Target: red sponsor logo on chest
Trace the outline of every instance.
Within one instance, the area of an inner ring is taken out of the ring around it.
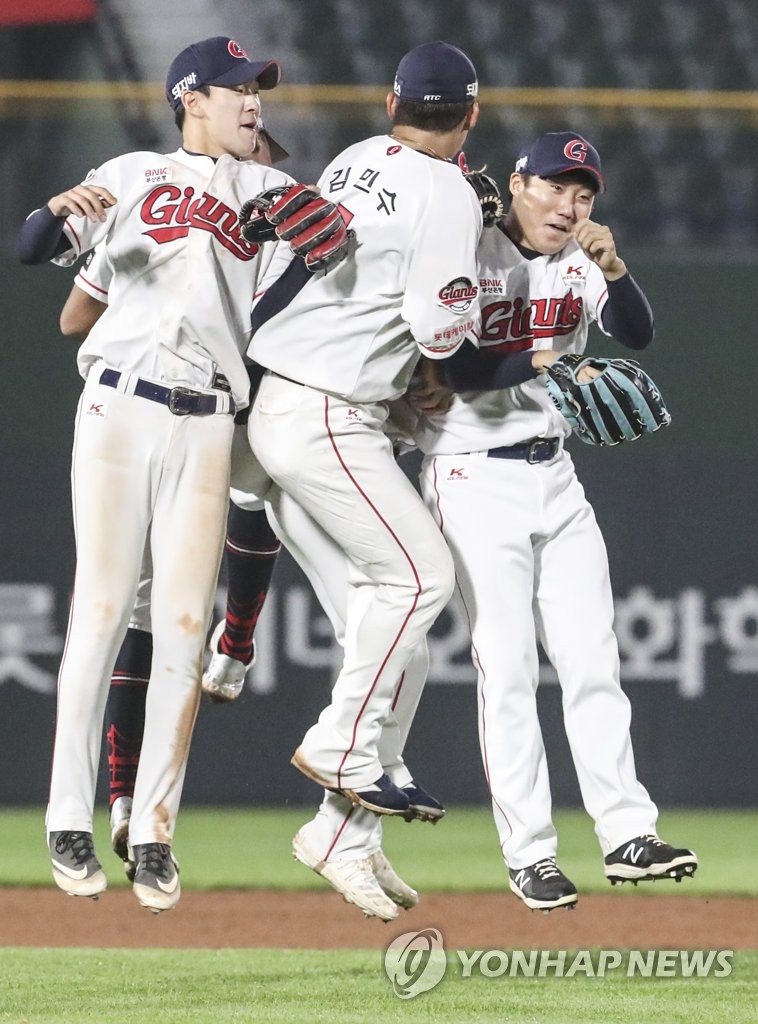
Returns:
[[[237,212],[207,192],[198,195],[190,185],[183,189],[169,183],[153,189],[144,200],[140,209],[140,220],[149,227],[143,233],[154,239],[159,245],[186,237],[190,228],[208,231],[229,251],[239,259],[247,261],[255,257],[260,247],[256,244],[247,242],[241,234]]]

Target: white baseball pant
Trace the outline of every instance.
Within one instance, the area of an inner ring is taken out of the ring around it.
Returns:
[[[267,373],[260,386],[249,421],[249,436],[254,453],[273,480],[299,503],[346,555],[350,563],[343,667],[333,687],[332,700],[302,741],[302,752],[309,765],[335,786],[357,788],[370,785],[382,774],[379,746],[382,728],[389,715],[396,685],[415,649],[451,595],[453,584],[452,559],[443,539],[417,493],[393,458],[392,447],[382,429],[388,413],[384,404],[353,406],[342,400]]]
[[[152,596],[153,663],[147,698],[145,728],[130,826],[130,843],[171,843],[200,693],[203,652],[223,546],[229,488],[229,457],[233,425],[231,415],[174,416],[167,407],[98,384],[100,365],[88,377],[78,408],[72,466],[72,485],[77,554],[76,575],[67,636],[59,677],[57,717],[47,829],[92,831],[93,807],[105,704],[115,659],[134,607],[145,546],[149,537],[153,563]]]
[[[472,657],[478,676],[478,717],[480,748],[504,858],[511,869],[527,866],[556,853],[557,839],[551,816],[551,797],[543,738],[537,713],[538,639],[557,672],[562,689],[565,727],[585,808],[591,816],[604,855],[632,837],[655,832],[657,809],[636,776],[630,733],[631,706],[620,685],[619,655],[613,629],[613,603],[605,544],[568,453],[562,451],[553,461],[538,464],[488,457],[486,453],[426,457],[421,472],[422,492],[450,547],[456,564],[457,590],[472,632]]]

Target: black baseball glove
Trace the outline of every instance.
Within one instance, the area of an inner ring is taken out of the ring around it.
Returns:
[[[546,372],[547,390],[555,406],[583,442],[595,445],[615,445],[655,431],[671,422],[671,416],[656,385],[635,361],[624,359],[587,358],[574,354],[567,354],[556,359]],[[587,383],[578,383],[577,376],[584,365],[590,365],[602,371],[600,376]]]
[[[481,207],[484,227],[491,227],[504,215],[504,206],[499,187],[495,180],[484,173],[484,167],[479,171],[470,171],[463,173],[466,179],[475,191]]]
[[[353,232],[349,231],[339,208],[319,195],[315,189],[299,184],[269,189],[242,205],[239,215],[242,236],[249,242],[260,244],[277,238],[288,241],[295,254],[303,257],[310,271],[328,270],[347,256]]]

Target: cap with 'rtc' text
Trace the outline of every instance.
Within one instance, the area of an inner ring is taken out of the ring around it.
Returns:
[[[419,45],[407,53],[401,60],[394,79],[394,93],[401,100],[450,103],[475,101],[478,93],[478,84],[476,71],[470,59],[458,48],[442,41],[437,41]]]

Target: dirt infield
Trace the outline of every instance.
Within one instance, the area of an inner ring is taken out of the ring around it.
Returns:
[[[415,908],[388,925],[366,918],[332,892],[229,891],[210,893],[186,891],[175,911],[156,916],[140,907],[127,889],[108,892],[97,901],[68,897],[56,889],[0,889],[0,946],[75,947],[255,948],[384,948],[398,934],[431,926],[441,930],[448,948],[525,948],[758,949],[758,900],[717,897],[662,896],[641,890],[582,896],[575,911],[558,910],[550,914],[529,911],[511,894],[430,894]]]

